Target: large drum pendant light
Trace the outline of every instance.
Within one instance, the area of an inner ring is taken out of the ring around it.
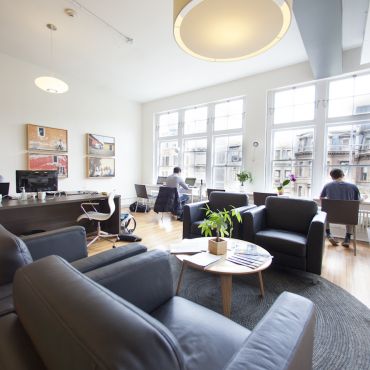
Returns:
[[[210,61],[232,61],[239,60],[254,56],[264,52],[280,41],[287,31],[291,21],[291,7],[290,0],[174,0],[174,34],[176,41],[182,49],[195,57]]]

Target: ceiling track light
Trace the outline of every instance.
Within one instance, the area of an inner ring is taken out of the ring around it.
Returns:
[[[67,92],[69,88],[67,84],[63,81],[53,76],[43,76],[36,78],[34,82],[35,82],[36,86],[45,91],[49,93],[58,94]],[[54,70],[53,65],[53,34],[57,29],[56,25],[50,24],[45,25],[50,31],[50,70],[52,71]]]
[[[86,13],[91,16],[98,20],[98,21],[117,34],[128,44],[133,44],[134,40],[133,38],[126,35],[113,26],[98,15],[90,10],[78,1],[76,0],[68,0],[70,3],[78,7]],[[73,10],[71,9],[65,9],[65,13],[69,16],[73,17],[75,15],[71,15],[67,13],[67,10]]]
[[[182,49],[194,57],[209,61],[235,61],[245,59],[263,53],[280,41],[287,31],[290,25],[292,16],[291,5],[291,0],[174,0],[173,29],[175,40]]]

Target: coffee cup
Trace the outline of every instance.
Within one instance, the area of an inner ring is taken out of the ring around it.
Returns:
[[[41,200],[45,200],[46,196],[46,192],[38,192],[37,195],[38,199]]]

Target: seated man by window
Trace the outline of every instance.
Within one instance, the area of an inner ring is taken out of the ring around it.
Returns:
[[[353,184],[343,181],[345,175],[341,169],[334,169],[330,171],[330,175],[333,181],[326,184],[322,190],[320,197],[320,199],[325,198],[335,200],[359,200],[361,199],[359,190],[357,186]],[[345,247],[349,247],[351,235],[353,231],[351,225],[346,225],[346,234],[344,240],[341,244]],[[326,226],[326,236],[333,246],[337,246],[338,244],[337,240],[333,236],[330,231],[330,225],[327,221]]]
[[[179,193],[179,199],[182,207],[189,199],[189,195],[181,192],[182,189],[187,190],[189,189],[188,185],[186,184],[184,180],[181,176],[181,168],[179,167],[174,167],[173,172],[174,173],[167,177],[166,182],[166,186],[174,188],[177,188]],[[181,210],[181,214],[179,214],[179,219],[182,219],[182,208]]]

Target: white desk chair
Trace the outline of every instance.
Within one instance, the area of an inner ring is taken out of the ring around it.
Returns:
[[[97,235],[93,239],[88,242],[87,247],[88,247],[96,241],[102,238],[103,239],[115,238],[114,242],[118,240],[118,234],[110,234],[102,230],[101,229],[101,222],[105,221],[111,218],[115,210],[115,206],[114,199],[115,193],[111,192],[108,197],[109,213],[98,212],[95,206],[100,204],[98,203],[89,202],[87,203],[81,203],[81,208],[84,213],[78,217],[77,222],[79,222],[84,219],[87,219],[91,221],[97,221]],[[87,211],[85,207],[90,206],[94,210]]]

